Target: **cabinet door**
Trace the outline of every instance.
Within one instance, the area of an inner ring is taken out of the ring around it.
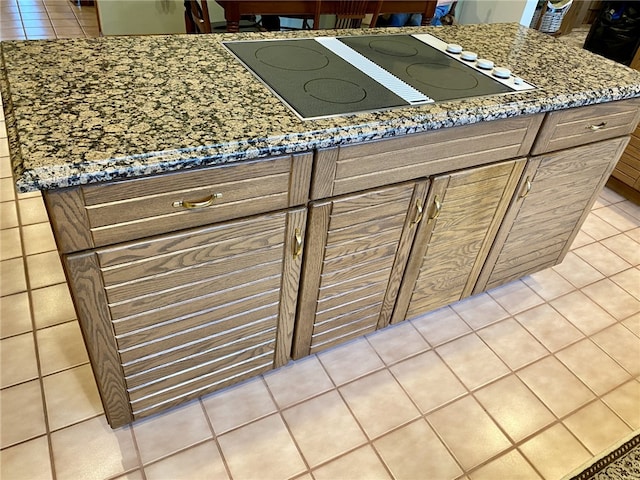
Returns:
[[[470,295],[525,165],[525,160],[521,159],[462,171],[457,173],[435,177],[427,199],[427,217],[422,221],[418,230],[392,318],[393,323],[422,314]]]
[[[304,271],[294,348],[294,358],[305,356],[373,331],[388,324],[414,233],[416,223],[421,213],[427,182],[403,184],[314,204],[310,208]]]
[[[65,262],[80,322],[109,421],[115,426],[149,415],[284,364],[290,356],[299,280],[306,210],[299,209],[255,217],[67,256]]]
[[[539,156],[530,159],[496,240],[475,288],[476,292],[492,288],[560,263],[566,254],[603,186],[628,142],[627,136]]]

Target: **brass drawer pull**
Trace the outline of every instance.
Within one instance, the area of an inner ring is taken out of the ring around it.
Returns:
[[[295,231],[294,236],[293,257],[295,259],[297,259],[300,255],[302,251],[302,239],[301,232],[299,228],[296,228]]]
[[[430,216],[427,223],[431,223],[433,220],[437,219],[440,214],[442,206],[442,204],[437,194],[434,199],[434,205],[435,209],[433,215]]]
[[[601,129],[607,125],[607,123],[608,122],[604,121],[596,125],[594,125],[592,124],[585,127],[585,128],[590,130],[593,131],[597,131]]]
[[[413,221],[412,220],[412,224],[417,224],[422,220],[423,216],[423,208],[422,203],[420,199],[416,199],[415,206],[416,204],[416,215]]]
[[[528,195],[532,188],[532,183],[529,177],[527,177],[525,182],[525,189],[523,193],[520,196],[521,199],[525,198]]]
[[[208,207],[212,205],[215,200],[222,197],[222,193],[215,193],[204,199],[192,202],[190,201],[182,200],[173,202],[172,206],[177,208],[182,207],[188,209],[199,209]]]

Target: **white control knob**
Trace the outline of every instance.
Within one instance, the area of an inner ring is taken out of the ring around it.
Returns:
[[[477,53],[470,51],[463,51],[461,54],[461,59],[467,61],[474,61],[476,60],[478,56]]]
[[[512,72],[508,69],[503,67],[495,67],[492,72],[494,76],[505,79],[510,77]]]
[[[463,49],[462,46],[455,44],[447,44],[446,51],[450,53],[457,54],[461,53]]]
[[[477,62],[477,67],[483,69],[489,70],[493,68],[494,66],[494,62],[490,60],[484,59],[478,59]]]

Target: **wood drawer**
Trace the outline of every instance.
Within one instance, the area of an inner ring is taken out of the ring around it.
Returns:
[[[544,114],[499,120],[405,136],[394,139],[385,139],[362,144],[318,151],[311,190],[311,199],[319,199],[415,179],[527,155],[535,138]]]
[[[307,202],[312,163],[312,153],[177,172],[156,176],[81,186],[63,190],[45,192],[44,196],[58,246],[64,254],[179,230],[282,209],[303,204]],[[195,203],[203,203],[208,200],[209,205],[188,205]]]
[[[545,119],[535,144],[532,150],[532,154],[539,154],[594,142],[629,134],[634,131],[640,117],[640,99],[627,100],[577,108],[548,113]]]

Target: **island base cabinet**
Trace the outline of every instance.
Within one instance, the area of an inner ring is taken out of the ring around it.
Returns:
[[[526,163],[525,158],[434,177],[426,202],[425,217],[418,228],[393,315],[393,323],[425,313],[470,295]]]
[[[278,212],[65,256],[64,262],[79,320],[107,417],[112,427],[117,427],[227,386],[285,364],[290,358],[306,221],[306,208]]]
[[[473,292],[479,293],[557,264],[561,263],[628,142],[628,136],[613,139],[532,157],[528,163],[496,239]]]

